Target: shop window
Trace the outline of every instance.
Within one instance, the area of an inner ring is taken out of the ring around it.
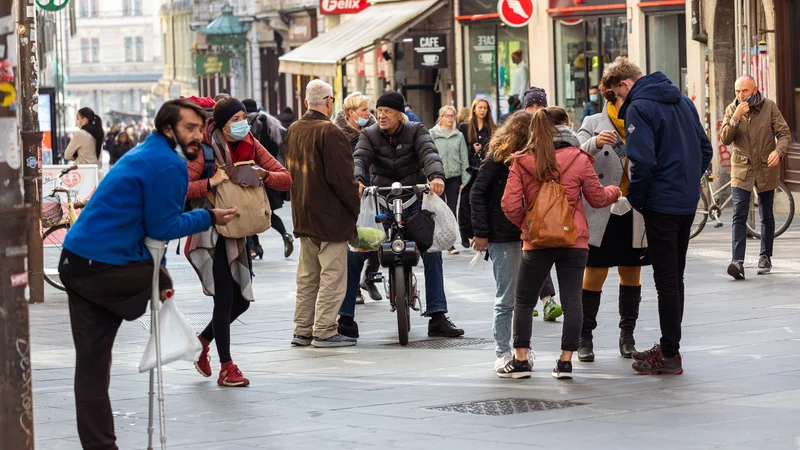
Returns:
[[[521,96],[530,85],[530,63],[528,55],[528,31],[526,27],[518,28],[507,27],[501,24],[489,23],[464,27],[465,40],[468,44],[465,54],[465,68],[466,106],[470,106],[473,100],[478,97],[487,99],[491,103],[493,117],[496,121],[500,115],[508,112],[508,97],[514,94]]]
[[[661,71],[685,94],[687,93],[686,44],[686,14],[666,13],[664,14],[653,14],[647,16],[647,54],[648,62],[647,73]]]
[[[627,55],[627,24],[625,18],[621,16],[587,19],[580,21],[557,21],[555,32],[556,60],[556,86],[557,90],[556,101],[550,103],[562,106],[567,110],[575,127],[579,128],[583,117],[584,106],[589,100],[589,89],[599,83],[604,69],[617,57]]]
[[[792,63],[791,70],[792,92],[793,120],[794,124],[789,124],[792,132],[794,142],[800,142],[800,29],[796,26],[792,26],[790,32],[792,37],[790,41],[791,43],[791,57]],[[797,24],[800,23],[800,6],[795,1],[789,4],[791,18],[789,23]]]

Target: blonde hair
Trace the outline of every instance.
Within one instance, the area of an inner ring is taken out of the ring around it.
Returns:
[[[357,91],[349,95],[344,99],[342,107],[346,117],[350,111],[359,109],[364,102],[369,103],[370,98]]]
[[[631,79],[629,80],[635,81],[642,77],[642,72],[640,68],[626,57],[624,56],[618,56],[615,60],[605,71],[603,76],[600,82],[608,89],[610,89],[617,86],[621,81]]]
[[[441,120],[443,115],[448,111],[452,111],[453,115],[456,116],[457,115],[457,111],[455,107],[451,105],[446,105],[441,108],[440,107],[437,123],[437,125],[441,125]],[[456,129],[457,123],[456,125],[455,117],[454,118],[453,124],[451,128],[452,129]]]
[[[467,122],[469,118],[470,113],[470,109],[465,107],[460,110],[459,110],[456,121],[459,124]]]

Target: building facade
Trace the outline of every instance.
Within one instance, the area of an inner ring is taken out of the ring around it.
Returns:
[[[165,100],[182,96],[198,95],[198,82],[194,68],[193,52],[194,34],[191,28],[191,24],[193,17],[193,0],[161,0],[160,11],[160,31],[164,64],[162,77],[155,93]]]
[[[153,118],[162,101],[152,95],[154,87],[162,77],[163,65],[159,9],[159,0],[126,0],[114,1],[76,0],[77,33],[67,39],[66,81],[66,93],[68,98],[80,107],[90,107],[108,121],[109,118],[138,120],[146,117]]]

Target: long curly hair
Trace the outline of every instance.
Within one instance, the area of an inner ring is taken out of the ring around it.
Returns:
[[[510,166],[513,159],[514,154],[524,149],[528,143],[529,139],[529,131],[533,117],[533,113],[523,110],[516,112],[506,120],[506,121],[496,132],[493,136],[489,145],[489,150],[488,154],[492,156],[493,160],[497,162],[502,162]]]
[[[555,154],[554,137],[558,132],[555,126],[562,125],[569,125],[569,116],[563,108],[559,107],[548,107],[533,114],[533,119],[530,124],[529,133],[530,138],[521,153],[532,153],[536,155],[536,160],[535,175],[538,180],[545,181],[555,178],[560,173],[560,169]]]

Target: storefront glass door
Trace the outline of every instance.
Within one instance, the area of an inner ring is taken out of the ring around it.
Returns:
[[[468,108],[476,97],[485,98],[490,102],[494,119],[509,111],[508,97],[515,94],[521,96],[530,85],[530,71],[528,54],[528,32],[526,27],[514,28],[495,23],[464,26],[465,41],[468,45],[465,54],[465,83],[466,93],[465,104]]]
[[[599,83],[604,69],[617,57],[627,55],[627,25],[624,17],[610,17],[586,19],[576,22],[556,21],[556,73],[557,87],[556,104],[565,108],[568,112],[576,128],[580,127],[585,103],[589,101],[589,89]]]

